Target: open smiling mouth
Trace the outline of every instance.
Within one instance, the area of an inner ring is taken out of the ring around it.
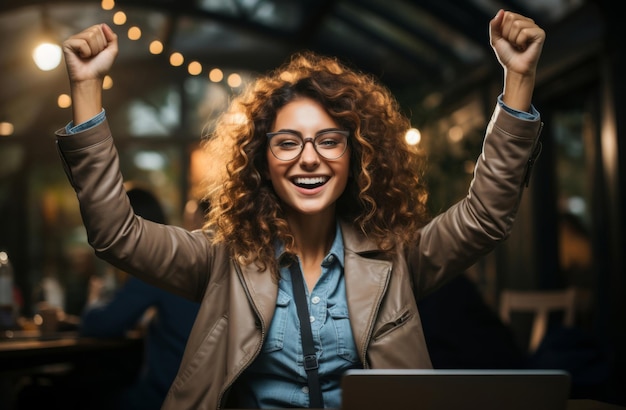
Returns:
[[[302,177],[298,178],[295,178],[292,180],[295,185],[301,188],[308,189],[313,189],[324,185],[331,178],[327,177],[311,177],[307,178]]]

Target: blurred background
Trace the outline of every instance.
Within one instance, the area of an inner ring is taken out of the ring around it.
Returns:
[[[0,249],[6,252],[13,266],[21,316],[31,316],[41,299],[46,278],[55,278],[63,289],[59,301],[66,312],[79,315],[83,307],[87,276],[106,269],[88,247],[74,192],[68,183],[55,149],[54,132],[71,121],[71,104],[65,70],[58,47],[65,38],[95,23],[108,22],[120,37],[120,56],[105,84],[104,105],[120,152],[124,177],[150,186],[160,197],[170,222],[181,226],[203,195],[199,186],[206,162],[197,146],[222,110],[255,76],[284,62],[294,50],[309,49],[339,57],[346,63],[374,75],[392,90],[415,127],[414,139],[428,155],[431,210],[438,213],[465,195],[482,141],[483,133],[501,89],[502,73],[488,42],[488,23],[500,7],[532,17],[547,32],[534,101],[545,124],[542,135],[543,150],[534,168],[511,238],[467,272],[485,304],[499,313],[502,290],[577,290],[575,323],[603,346],[616,373],[626,374],[626,333],[625,210],[626,176],[624,171],[626,122],[625,29],[613,0],[106,0],[1,0],[0,5]],[[523,348],[530,333],[529,320],[512,325]]]

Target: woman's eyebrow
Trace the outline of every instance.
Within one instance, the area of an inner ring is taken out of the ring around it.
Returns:
[[[288,129],[284,129],[284,128],[274,132],[285,133],[291,133],[296,134],[301,136],[301,132],[300,132],[296,130]]]
[[[316,134],[319,134],[324,132],[337,131],[342,131],[342,129],[335,127],[330,127],[332,128],[328,128],[322,129],[316,132]]]
[[[335,127],[329,127],[331,128],[327,128],[321,129],[315,132],[316,135],[324,132],[337,131],[342,131],[342,129]],[[302,132],[296,130],[290,129],[281,129],[277,131],[274,132],[287,133],[291,133],[296,134],[302,136]]]

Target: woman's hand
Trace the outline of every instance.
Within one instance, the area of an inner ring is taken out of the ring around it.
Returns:
[[[490,22],[490,43],[498,60],[505,71],[504,103],[523,112],[529,109],[535,80],[536,69],[545,39],[545,32],[531,19],[509,11],[500,10]]]
[[[98,24],[68,38],[63,44],[63,49],[72,95],[73,121],[75,125],[85,122],[102,111],[102,83],[105,76],[110,70],[118,53],[118,43],[117,36],[107,24]]]
[[[111,29],[107,24],[98,24],[68,38],[63,44],[63,50],[70,81],[72,83],[95,80],[102,80],[109,71],[117,55],[118,51],[117,35]]]

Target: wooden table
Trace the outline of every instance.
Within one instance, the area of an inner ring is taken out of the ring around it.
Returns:
[[[80,408],[85,405],[85,400],[94,400],[95,394],[112,394],[115,390],[130,384],[140,369],[143,349],[143,339],[134,336],[115,339],[101,339],[80,337],[76,332],[60,332],[53,334],[48,334],[43,337],[39,334],[16,334],[17,337],[0,339],[0,409],[17,410],[36,408],[19,405],[27,388],[38,392],[33,395],[29,394],[28,400],[44,391],[62,396],[66,403],[61,407],[67,409]],[[56,407],[45,406],[49,409]]]
[[[0,373],[16,370],[22,370],[49,364],[72,362],[90,358],[94,354],[101,355],[111,353],[118,354],[124,352],[139,351],[142,347],[142,338],[132,337],[116,339],[100,339],[79,337],[76,332],[60,332],[56,334],[49,335],[44,338],[36,337],[9,339],[0,340]]]

